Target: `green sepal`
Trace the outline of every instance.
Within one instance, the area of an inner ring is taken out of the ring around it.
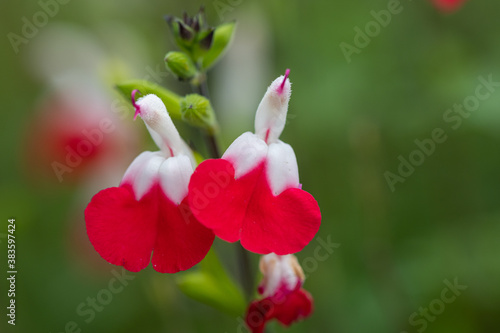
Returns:
[[[210,133],[214,133],[217,128],[217,123],[214,111],[208,99],[200,95],[196,94],[187,94],[180,102],[180,106],[182,118],[184,121],[193,126],[200,127],[206,129]]]
[[[201,31],[198,34],[191,50],[191,54],[193,59],[197,64],[201,63],[213,44],[213,41],[215,30],[214,28],[208,28],[207,30]]]
[[[170,17],[167,21],[170,27],[176,43],[181,49],[188,53],[192,52],[191,51],[192,45],[196,35],[196,32],[189,26],[184,23],[181,19],[174,17]]]
[[[230,43],[236,26],[235,22],[231,22],[229,23],[221,24],[215,29],[211,46],[209,50],[205,53],[201,62],[201,68],[205,70],[211,67],[218,61],[225,51]]]

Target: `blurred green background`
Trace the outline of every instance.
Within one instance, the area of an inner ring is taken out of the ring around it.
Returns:
[[[402,1],[400,12],[347,62],[339,45],[343,42],[354,45],[355,29],[375,20],[369,12],[386,9],[389,1],[252,1],[248,0],[192,1],[73,1],[59,5],[58,12],[15,52],[7,33],[21,35],[25,17],[30,21],[43,8],[35,1],[3,1],[0,7],[3,38],[1,59],[3,113],[1,127],[2,154],[0,200],[2,208],[0,269],[5,273],[7,218],[17,219],[17,326],[6,324],[7,282],[1,278],[1,332],[63,332],[73,320],[82,332],[242,332],[241,319],[232,318],[185,297],[175,286],[175,276],[158,274],[151,268],[130,275],[136,277],[90,320],[76,312],[79,305],[108,287],[109,280],[122,268],[108,265],[93,250],[85,233],[83,210],[93,194],[104,187],[116,185],[133,157],[152,143],[138,123],[132,123],[132,111],[118,119],[117,126],[137,135],[107,174],[95,169],[78,178],[59,182],[53,173],[40,173],[51,161],[43,158],[46,135],[32,130],[44,113],[39,105],[61,87],[54,75],[80,68],[70,80],[78,83],[80,72],[91,78],[90,86],[116,101],[112,86],[118,80],[147,77],[183,95],[190,89],[164,73],[163,58],[166,52],[175,49],[162,15],[194,13],[203,2],[212,26],[235,19],[239,22],[234,43],[222,61],[208,75],[214,106],[222,124],[221,143],[225,149],[241,132],[252,129],[254,112],[269,83],[290,67],[293,89],[287,126],[281,138],[295,147],[303,188],[313,194],[320,204],[324,221],[317,237],[340,244],[323,262],[315,258],[316,240],[297,255],[308,276],[305,287],[315,298],[315,313],[307,320],[292,326],[288,332],[495,332],[500,325],[500,130],[500,91],[494,91],[455,129],[442,118],[447,110],[475,93],[481,77],[500,81],[500,27],[498,2],[471,0],[454,13],[442,13],[428,1]],[[387,171],[397,174],[401,154],[406,160],[417,147],[414,141],[428,139],[435,128],[442,128],[448,138],[392,191],[383,174]],[[441,310],[439,301],[448,279],[468,288]],[[232,274],[236,274],[232,247],[218,241],[216,245]],[[419,311],[430,306],[440,313],[427,320]],[[272,332],[286,331],[273,323]],[[255,270],[259,256],[253,255]]]

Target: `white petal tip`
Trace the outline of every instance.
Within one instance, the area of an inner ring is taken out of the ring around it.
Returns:
[[[291,83],[288,77],[289,77],[290,71],[291,70],[287,69],[284,75],[279,76],[279,77],[272,82],[268,89],[268,91],[273,93],[285,100],[289,99],[291,94]]]
[[[161,99],[157,96],[153,94],[149,94],[140,98],[135,102],[134,106],[136,109],[136,114],[138,113],[144,121],[150,125],[155,122],[158,118],[158,116],[167,112],[166,108]]]

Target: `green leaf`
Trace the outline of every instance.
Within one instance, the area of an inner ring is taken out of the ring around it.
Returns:
[[[130,100],[132,91],[135,89],[138,89],[142,95],[153,94],[157,95],[161,99],[165,105],[168,111],[171,118],[176,119],[181,119],[180,104],[181,97],[173,92],[167,89],[148,81],[144,80],[129,80],[116,85],[117,89],[121,92],[124,97]]]
[[[218,26],[215,30],[211,47],[209,51],[204,55],[201,65],[203,69],[207,69],[213,66],[222,55],[227,48],[232,39],[235,27],[235,21],[230,23],[226,23]]]
[[[225,313],[235,317],[243,314],[246,307],[246,303],[243,295],[241,291],[227,274],[212,248],[200,265],[201,269],[196,272],[189,272],[179,275],[176,280],[177,284],[183,293],[195,300],[215,308]]]

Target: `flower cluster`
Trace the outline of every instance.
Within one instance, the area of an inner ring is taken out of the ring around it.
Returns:
[[[132,103],[136,110],[134,119],[138,116],[143,120],[152,138],[160,149],[156,152],[146,151],[137,156],[125,173],[119,186],[105,189],[95,195],[86,208],[85,215],[88,236],[96,251],[108,262],[136,272],[146,268],[151,261],[155,270],[162,273],[174,273],[191,268],[205,257],[212,245],[215,236],[229,242],[239,241],[246,250],[264,255],[260,265],[265,278],[260,290],[264,300],[251,303],[247,321],[253,332],[261,332],[267,320],[275,318],[286,325],[311,313],[312,303],[310,295],[302,290],[303,274],[292,254],[300,251],[312,240],[320,227],[321,217],[319,206],[311,194],[303,190],[299,180],[297,161],[292,147],[278,139],[285,125],[291,87],[288,69],[285,75],[279,77],[270,84],[256,112],[255,133],[247,132],[238,137],[229,147],[220,159],[208,159],[197,166],[191,150],[180,136],[162,100],[154,94],[148,94],[136,100],[137,89],[132,92]],[[262,317],[258,326],[249,322],[255,313]],[[272,306],[264,309],[270,301]]]
[[[255,133],[244,133],[233,142],[221,158],[206,160],[197,167],[191,150],[181,138],[160,98],[151,94],[134,101],[137,90],[133,92],[132,101],[136,109],[135,117],[140,116],[160,150],[156,152],[144,152],[137,157],[128,168],[119,187],[105,189],[95,195],[85,211],[88,235],[96,250],[109,262],[133,271],[139,271],[147,266],[152,251],[153,267],[158,271],[172,273],[187,269],[202,260],[211,246],[215,235],[229,242],[239,241],[246,250],[261,254],[274,253],[284,255],[299,252],[310,242],[319,229],[321,218],[319,207],[312,195],[301,189],[296,158],[292,147],[278,139],[284,127],[292,88],[287,74],[278,78],[270,85],[258,108],[255,123]]]

